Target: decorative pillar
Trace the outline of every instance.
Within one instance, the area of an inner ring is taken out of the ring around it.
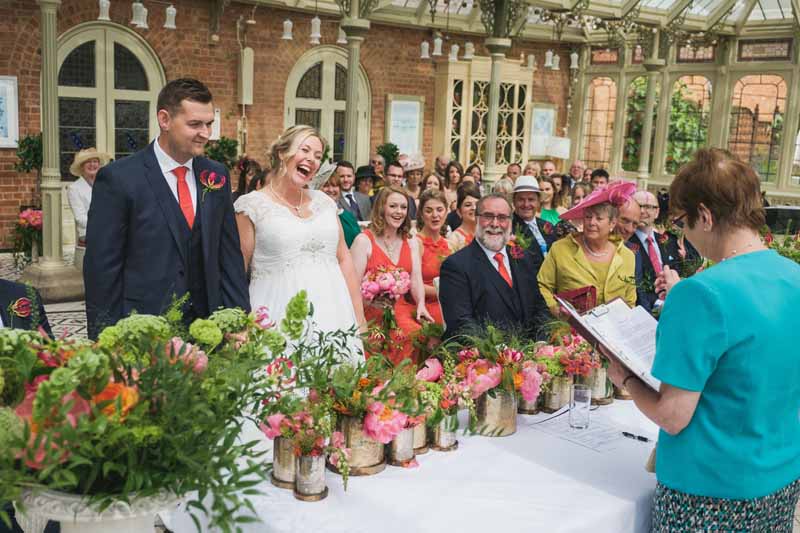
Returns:
[[[358,122],[358,86],[360,63],[360,49],[370,27],[369,19],[358,18],[359,0],[352,0],[350,13],[356,15],[355,17],[345,17],[341,22],[341,28],[345,33],[347,40],[348,59],[347,67],[345,115],[345,135],[344,158],[357,166],[361,163],[357,161],[359,127]]]
[[[63,260],[62,242],[61,189],[59,164],[58,113],[57,13],[62,0],[36,0],[40,7],[41,21],[42,56],[41,75],[41,104],[43,155],[42,184],[41,188],[43,219],[43,248],[40,262],[29,266],[22,275],[21,281],[30,283],[37,288],[45,301],[63,301],[78,300],[83,297],[83,286],[81,273],[73,266],[65,264]]]
[[[659,58],[659,40],[656,33],[645,48],[650,50],[650,57],[644,61],[644,66],[647,71],[647,85],[645,105],[639,154],[639,165],[637,175],[637,185],[640,190],[647,190],[648,181],[651,174],[650,170],[653,123],[653,117],[659,76],[666,63],[663,59]],[[665,88],[663,98],[669,100],[669,93]]]
[[[499,103],[502,62],[505,58],[506,52],[511,48],[511,39],[507,38],[490,37],[486,39],[485,44],[491,55],[491,65],[489,91],[489,102],[487,119],[485,166],[484,174],[488,174],[491,182],[498,172],[494,172],[496,164],[496,151],[499,115]]]

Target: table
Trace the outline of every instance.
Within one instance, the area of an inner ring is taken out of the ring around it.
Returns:
[[[460,448],[454,452],[431,452],[417,457],[419,467],[411,469],[391,467],[374,476],[350,478],[347,493],[343,491],[340,476],[327,472],[329,495],[324,501],[309,503],[296,500],[290,490],[278,489],[267,482],[259,487],[265,494],[252,499],[262,523],[243,525],[246,532],[394,533],[455,531],[461,533],[481,532],[617,533],[649,531],[655,476],[643,469],[657,435],[657,427],[639,413],[631,401],[615,401],[612,405],[600,407],[591,413],[590,430],[606,429],[618,436],[599,451],[565,438],[570,431],[567,424],[568,413],[556,418],[546,414],[518,416],[518,432],[512,436],[497,438],[459,435]],[[181,510],[172,513],[167,525],[177,533],[189,533],[197,530],[188,514]],[[622,430],[650,438],[650,443],[621,437]],[[466,421],[466,411],[459,416],[463,428]],[[563,426],[565,434],[558,434],[558,426]]]

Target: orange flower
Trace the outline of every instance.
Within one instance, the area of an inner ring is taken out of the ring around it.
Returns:
[[[520,389],[523,383],[523,378],[522,374],[518,372],[514,374],[514,386],[516,390]]]
[[[106,416],[110,417],[116,414],[116,401],[119,396],[122,408],[121,420],[123,420],[132,407],[138,402],[138,392],[135,388],[126,386],[119,383],[109,383],[107,387],[101,392],[92,398],[93,403],[96,404],[107,401],[111,401],[111,403],[105,406],[102,411]]]
[[[371,381],[367,378],[363,377],[359,379],[358,384],[358,388],[363,389],[369,386]]]

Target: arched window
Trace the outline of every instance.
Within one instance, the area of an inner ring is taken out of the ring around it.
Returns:
[[[165,82],[164,73],[154,53],[138,35],[124,28],[106,23],[93,22],[75,27],[60,38],[58,54],[59,138],[60,166],[62,179],[73,179],[68,170],[76,152],[84,148],[95,146],[98,150],[111,153],[116,160],[144,148],[157,133],[155,106],[158,92]]]
[[[636,78],[630,83],[626,99],[626,124],[622,168],[627,171],[637,171],[639,166],[647,88],[647,76],[641,76]],[[653,110],[653,126],[651,130],[650,156],[649,160],[651,167],[656,127],[655,124],[659,91],[659,86],[657,82],[656,87],[656,98]]]
[[[771,74],[746,75],[736,82],[732,95],[728,149],[753,167],[764,181],[773,181],[777,177],[787,93],[787,84],[781,76]]]
[[[285,126],[303,124],[315,126],[331,145],[330,155],[335,162],[343,158],[345,143],[345,115],[347,72],[347,59],[345,51],[336,46],[318,46],[308,52],[297,61],[287,80]],[[369,115],[371,107],[369,87],[363,69],[359,69],[358,77],[359,97],[356,104],[359,110],[359,123],[357,161],[366,161],[369,155]]]
[[[691,159],[695,151],[707,145],[708,129],[710,121],[712,90],[712,85],[705,76],[687,75],[679,78],[673,86],[671,97],[665,168],[668,173],[675,174],[680,167]]]
[[[605,168],[609,166],[612,147],[617,94],[616,82],[609,77],[596,77],[589,82],[586,107],[584,116],[583,133],[583,160],[589,168]]]

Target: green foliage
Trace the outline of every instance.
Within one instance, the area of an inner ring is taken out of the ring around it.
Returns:
[[[395,144],[391,143],[385,143],[377,147],[376,152],[384,158],[386,166],[390,165],[389,164],[397,162],[399,155],[399,149]]]
[[[225,166],[228,170],[236,168],[238,158],[238,141],[233,139],[222,136],[219,140],[209,142],[205,148],[205,155],[211,159],[219,162]]]
[[[190,336],[201,345],[208,350],[213,350],[223,339],[223,331],[218,327],[214,321],[206,319],[198,319],[193,322],[189,329]]]
[[[32,135],[27,135],[19,140],[16,154],[18,159],[14,166],[14,170],[27,173],[35,171],[40,174],[43,163],[43,152],[42,133]]]

